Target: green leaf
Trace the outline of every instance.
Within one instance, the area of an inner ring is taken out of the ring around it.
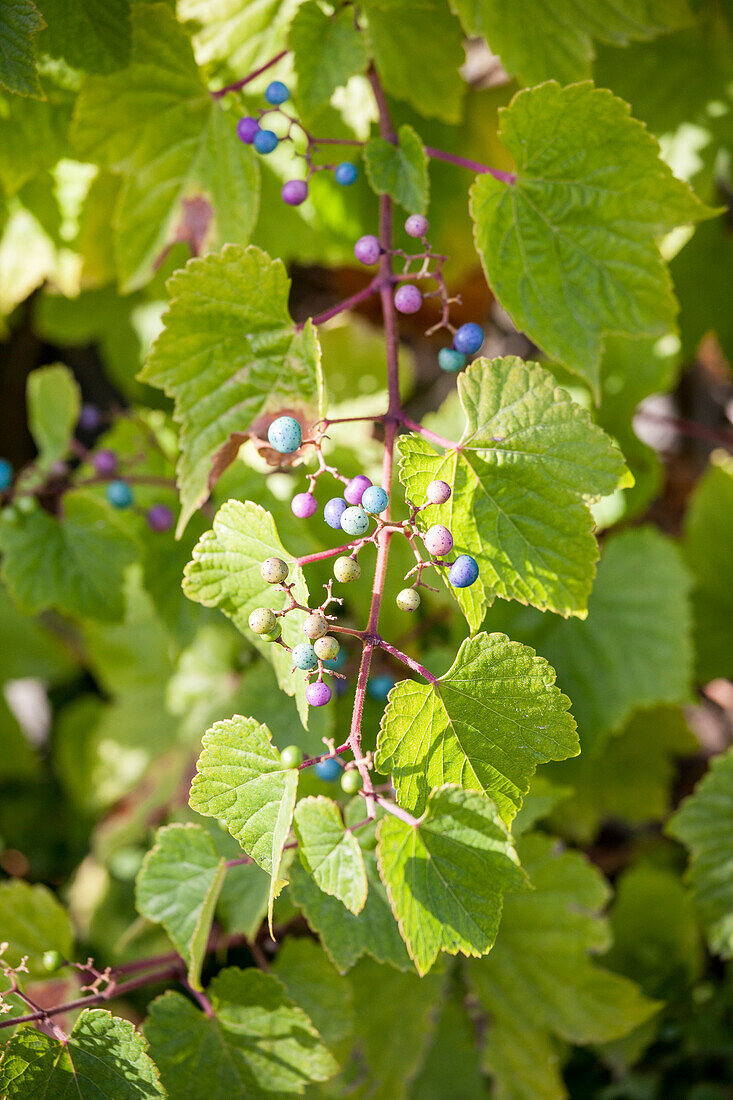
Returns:
[[[45,23],[34,3],[29,0],[0,0],[0,84],[10,91],[26,97],[44,98],[37,72],[37,60],[35,36]]]
[[[292,938],[288,936],[279,947],[273,965],[274,974],[283,984],[290,999],[310,1017],[326,1044],[331,1048],[343,1042],[351,1035],[354,1025],[354,1015],[350,985],[340,977],[325,953],[317,943],[307,937]]]
[[[6,110],[0,118],[0,139],[4,154],[0,162],[0,179],[7,197],[12,196],[43,171],[52,168],[68,149],[68,131],[70,119],[70,111],[67,105],[18,97],[7,100]]]
[[[372,138],[367,143],[364,150],[365,168],[370,185],[377,194],[388,194],[410,213],[425,213],[428,207],[429,193],[428,160],[423,144],[419,136],[411,126],[405,124],[399,128],[397,146],[381,137]]]
[[[132,1023],[99,1009],[84,1009],[77,1019],[66,1043],[62,1043],[28,1025],[20,1028],[7,1045],[0,1066],[0,1089],[9,1100],[27,1100],[32,1096],[54,1100],[73,1096],[79,1100],[99,1100],[103,1097],[126,1100],[166,1096],[156,1067],[147,1054],[147,1043]]]
[[[627,104],[587,81],[564,89],[552,81],[518,94],[501,114],[501,135],[517,164],[517,181],[508,185],[487,174],[478,177],[471,190],[471,204],[477,247],[492,289],[517,326],[548,354],[588,380],[597,393],[604,334],[649,336],[666,334],[674,324],[677,306],[656,239],[673,227],[712,215],[659,158],[659,146],[640,123],[630,117]]]
[[[219,893],[227,871],[225,859],[218,856],[210,837],[203,827],[192,824],[173,824],[157,830],[154,846],[148,852],[136,879],[136,906],[139,912],[150,920],[163,925],[188,967],[188,982],[199,990],[201,970]]]
[[[564,0],[548,5],[539,0],[531,0],[520,5],[507,0],[452,0],[452,5],[461,19],[467,34],[486,37],[493,52],[498,53],[507,72],[518,77],[527,86],[552,78],[567,84],[589,75],[594,54],[592,38],[621,47],[632,41],[649,39],[658,34],[686,24],[691,18],[686,0],[602,0],[586,5]]]
[[[125,177],[114,217],[116,263],[121,290],[130,291],[146,284],[174,241],[187,241],[196,253],[221,247],[224,242],[246,243],[256,223],[260,177],[252,150],[236,140],[234,116],[210,96],[195,63],[189,39],[167,4],[132,4],[132,64],[113,75],[87,77],[75,107],[74,136],[81,158],[114,168]]]
[[[441,951],[452,954],[483,955],[491,949],[498,929],[504,892],[524,889],[527,880],[515,853],[508,828],[501,819],[494,803],[480,795],[450,785],[432,791],[425,814],[415,826],[391,815],[379,824],[377,849],[380,871],[409,953],[421,975],[427,974]]]
[[[63,58],[73,67],[91,73],[108,73],[127,65],[130,57],[131,39],[130,0],[39,0],[39,7],[48,27],[40,39],[41,48],[53,57]]]
[[[726,290],[733,279],[733,243],[725,218],[698,226],[690,241],[676,255],[670,265],[676,291],[681,304],[680,329],[683,351],[687,358],[693,358],[702,339],[713,332],[729,365],[733,365],[733,327]],[[701,286],[705,288],[705,293],[700,293]],[[709,276],[714,270],[715,278]]]
[[[733,957],[733,879],[730,874],[733,863],[733,748],[711,760],[709,770],[690,797],[686,799],[667,825],[667,832],[686,846],[690,852],[688,879],[699,912],[706,929],[711,950],[727,959]]]
[[[216,67],[217,71],[224,65],[224,75],[220,80],[221,84],[238,79],[269,61],[286,46],[288,28],[302,0],[231,0],[213,7],[210,0],[177,0],[176,9],[179,20],[193,29],[193,37],[197,61],[202,66]],[[270,80],[269,74],[265,74],[264,81]]]
[[[361,913],[367,898],[367,881],[362,852],[355,835],[344,826],[337,804],[330,799],[320,796],[305,798],[299,802],[295,810],[294,825],[300,861],[322,891],[340,900],[346,908],[355,914]]]
[[[0,525],[0,548],[3,552],[3,577],[14,600],[29,613],[52,608],[78,617],[113,621],[121,618],[123,611],[122,585],[125,568],[137,557],[137,549],[122,521],[105,505],[90,493],[75,491],[64,494],[63,517],[59,519],[42,510],[22,518],[16,526]]]
[[[490,796],[504,820],[510,821],[520,804],[538,764],[577,755],[579,748],[575,723],[568,711],[570,702],[555,685],[555,671],[532,651],[502,634],[482,634],[464,641],[450,670],[434,683],[423,685],[406,679],[391,690],[380,728],[375,763],[380,772],[390,775],[400,804],[414,813],[424,812],[430,789],[449,783]]]
[[[28,425],[39,451],[39,461],[45,468],[66,457],[81,411],[81,394],[79,386],[69,369],[60,363],[35,370],[28,375],[26,394]]]
[[[733,551],[733,458],[721,451],[715,453],[696,487],[686,514],[683,547],[687,562],[693,574],[694,584],[692,601],[698,677],[704,682],[720,677],[733,677],[733,596],[730,583],[730,564]]]
[[[66,960],[71,957],[73,945],[72,929],[68,914],[48,888],[41,884],[32,885],[20,879],[11,879],[0,883],[0,911],[2,915],[2,930],[0,941],[9,943],[2,955],[2,963],[17,967],[25,956],[31,977],[46,973],[42,963],[43,952],[56,949]]]
[[[417,521],[423,530],[437,521],[450,527],[455,541],[455,552],[474,555],[480,567],[479,582],[457,595],[472,630],[479,628],[489,603],[497,596],[568,614],[584,616],[598,555],[589,504],[625,483],[623,458],[605,434],[591,422],[588,412],[557,387],[551,373],[538,365],[510,357],[494,360],[476,360],[458,379],[459,396],[467,421],[458,445],[442,455],[420,437],[410,435],[399,442],[401,480],[411,501],[424,502],[427,484],[434,479],[446,480],[454,491],[446,504],[421,512]]]
[[[178,472],[182,509],[178,527],[179,535],[195,510],[206,500],[218,477],[236,455],[236,447],[222,463],[221,453],[234,433],[240,442],[262,416],[285,408],[296,409],[305,420],[318,416],[321,400],[320,354],[315,330],[309,320],[302,330],[296,330],[287,308],[290,283],[284,265],[255,247],[229,246],[216,255],[191,261],[167,282],[171,299],[162,331],[139,378],[163,390],[175,400],[175,418],[181,426]]]
[[[10,600],[6,591],[0,586],[0,636],[14,639],[12,646],[4,646],[0,652],[0,681],[36,677],[54,685],[75,675],[76,663],[64,640],[41,621],[21,614]]]
[[[300,714],[305,719],[307,715],[304,677],[293,678],[290,653],[281,646],[265,642],[254,636],[248,626],[249,613],[257,606],[266,606],[281,611],[288,603],[282,591],[276,591],[261,578],[261,562],[270,556],[278,556],[289,565],[289,580],[294,583],[293,594],[298,603],[308,606],[308,592],[301,568],[281,544],[272,516],[257,504],[232,500],[221,506],[214,519],[213,529],[202,536],[193,551],[193,558],[184,571],[183,590],[189,598],[208,607],[217,607],[227,615],[273,664],[281,690],[296,697]],[[283,641],[291,648],[301,640],[305,612],[295,610],[280,619]]]
[[[301,908],[310,927],[319,935],[325,951],[339,971],[344,974],[365,953],[378,961],[404,970],[410,967],[410,961],[389,905],[385,889],[379,877],[373,852],[364,852],[364,861],[368,883],[368,893],[364,908],[357,917],[347,910],[342,903],[323,892],[298,862],[293,863],[290,873],[290,891],[295,902]]]
[[[487,958],[468,964],[469,981],[478,1000],[491,1019],[485,1059],[498,1084],[497,1096],[515,1098],[563,1098],[566,1094],[557,1068],[558,1058],[553,1039],[580,1044],[603,1042],[626,1034],[656,1011],[658,1005],[646,999],[633,982],[602,969],[588,956],[606,950],[609,938],[606,922],[597,915],[607,901],[609,890],[600,873],[579,853],[559,851],[554,839],[537,834],[518,841],[517,851],[535,889],[530,893],[505,898],[503,917],[494,948]]]
[[[487,1100],[487,1082],[480,1069],[478,1045],[476,1039],[475,1021],[470,1018],[464,1003],[465,992],[461,985],[443,998],[439,1008],[439,1015],[432,1040],[418,1075],[412,1082],[407,1094],[410,1100],[445,1100],[446,1096],[460,1097],[460,1100]],[[426,979],[419,979],[421,986]]]
[[[335,91],[354,75],[365,72],[368,59],[363,36],[355,26],[354,11],[346,7],[327,15],[316,0],[309,0],[300,6],[290,26],[287,45],[293,54],[293,62],[297,78],[297,99],[306,114],[313,114],[326,105]]]
[[[361,7],[368,20],[366,31],[369,50],[386,91],[390,94],[409,103],[419,114],[451,123],[460,122],[463,84],[458,69],[465,61],[460,26],[451,14],[446,0],[364,0]]]
[[[220,972],[206,990],[215,1014],[208,1018],[181,994],[169,991],[154,1001],[143,1029],[170,1100],[227,1100],[246,1096],[258,1100],[302,1095],[307,1083],[327,1080],[338,1068],[307,1015],[290,1001],[277,978],[252,968],[244,971],[232,967]]]
[[[286,881],[280,877],[283,851],[292,823],[299,771],[282,766],[277,750],[272,746],[270,731],[253,719],[235,715],[231,720],[219,722],[204,734],[196,775],[191,786],[189,804],[196,812],[219,819],[248,854],[272,877],[268,912],[271,921],[273,901]]]

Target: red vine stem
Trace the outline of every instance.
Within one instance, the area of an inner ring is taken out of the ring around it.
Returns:
[[[429,146],[425,146],[425,153],[432,159],[437,159],[457,166],[466,168],[477,174],[489,174],[500,181],[512,185],[516,183],[517,177],[515,173],[493,168],[476,161],[443,151]]]
[[[288,54],[288,49],[284,49],[269,61],[240,80],[210,93],[213,99],[218,99],[231,92],[239,91],[249,83],[253,81],[260,75],[272,67]]]

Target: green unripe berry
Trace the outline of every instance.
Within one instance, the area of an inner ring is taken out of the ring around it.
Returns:
[[[289,570],[287,565],[282,559],[275,557],[270,557],[263,562],[260,569],[261,575],[263,580],[270,584],[275,584],[284,582],[287,578]]]
[[[340,647],[337,639],[329,635],[317,639],[314,643],[314,649],[319,659],[323,661],[333,660],[337,657]]]
[[[275,629],[277,625],[277,619],[271,610],[264,608],[256,608],[251,613],[248,620],[250,629],[255,633],[259,635],[271,634]]]
[[[344,556],[337,558],[334,564],[334,575],[337,581],[343,583],[347,583],[358,580],[361,575],[361,568],[358,561],[350,557]]]
[[[46,971],[50,973],[58,970],[65,964],[61,953],[57,950],[46,950],[42,957],[43,966]]]
[[[15,506],[20,513],[24,515],[31,515],[38,509],[38,502],[35,496],[29,495],[17,496],[15,502]]]
[[[283,749],[280,755],[281,763],[287,768],[298,768],[303,760],[303,752],[298,746],[290,745]]]
[[[357,769],[353,768],[344,771],[340,781],[340,785],[343,791],[348,794],[354,794],[361,790],[363,783],[362,777]]]
[[[325,635],[328,629],[328,625],[324,616],[319,612],[313,612],[306,617],[303,626],[303,630],[307,638],[312,641]]]
[[[262,635],[261,636],[264,641],[275,643],[281,636],[282,630],[280,621],[278,619],[273,630]]]
[[[419,593],[415,588],[409,587],[400,591],[396,598],[396,602],[399,609],[406,612],[413,612],[417,610],[421,603],[421,597]]]

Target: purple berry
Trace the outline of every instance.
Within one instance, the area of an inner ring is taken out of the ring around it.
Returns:
[[[377,237],[373,235],[364,235],[356,243],[354,247],[354,252],[357,259],[362,263],[369,266],[378,262],[381,254],[381,248],[380,243]]]
[[[332,529],[341,530],[341,517],[348,507],[347,501],[341,497],[337,497],[328,501],[324,508],[324,520]]]
[[[241,141],[248,144],[252,144],[255,136],[260,129],[258,121],[254,118],[249,116],[245,116],[240,119],[237,124],[237,135]]]
[[[412,314],[416,313],[420,310],[422,303],[422,295],[416,286],[412,284],[405,284],[397,289],[394,295],[394,303],[396,308],[400,313],[407,314]]]
[[[479,573],[479,568],[477,563],[474,558],[469,555],[460,555],[455,561],[449,570],[448,579],[451,584],[457,588],[465,588],[470,586],[477,580]]]
[[[296,517],[303,519],[309,518],[315,514],[318,507],[316,499],[311,493],[299,493],[292,499],[291,506],[292,511]]]
[[[348,484],[344,492],[344,496],[347,502],[352,505],[356,505],[360,504],[364,491],[373,484],[371,480],[364,475],[356,475]]]
[[[410,215],[405,222],[405,230],[410,237],[415,238],[421,238],[426,236],[429,228],[428,220],[423,215]]]
[[[318,707],[325,705],[330,701],[332,694],[330,687],[326,683],[319,681],[307,684],[305,695],[307,701],[311,706]]]
[[[94,432],[100,427],[101,421],[101,415],[99,410],[94,405],[88,404],[84,404],[81,409],[78,425],[81,430],[87,432]]]
[[[149,528],[153,531],[158,533],[162,533],[170,530],[174,522],[174,516],[172,510],[165,505],[158,504],[151,507],[147,512],[146,517]]]
[[[118,457],[116,452],[110,449],[102,449],[95,454],[92,461],[96,473],[101,477],[106,477],[111,476],[117,471],[118,465]]]
[[[423,538],[424,543],[430,554],[439,557],[445,556],[453,549],[453,538],[447,527],[437,524],[430,527]]]
[[[437,505],[443,504],[450,498],[452,491],[450,485],[444,481],[440,480],[436,480],[429,483],[426,490],[426,496],[429,503]]]
[[[281,192],[281,196],[285,203],[292,206],[297,206],[303,203],[308,196],[308,184],[302,180],[290,180],[283,185]]]

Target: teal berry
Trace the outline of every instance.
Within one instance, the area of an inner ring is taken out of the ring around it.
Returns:
[[[284,454],[292,454],[300,448],[302,441],[302,430],[298,421],[291,416],[281,416],[272,422],[268,430],[268,441],[275,451]]]
[[[326,782],[336,782],[340,777],[343,771],[342,764],[334,757],[327,757],[316,764],[314,769],[318,778]]]
[[[388,507],[389,501],[389,495],[382,487],[376,486],[370,486],[364,491],[361,502],[361,507],[370,514],[378,514],[384,511]]]
[[[358,170],[354,164],[350,162],[342,162],[335,168],[334,175],[336,182],[342,186],[350,186],[354,184],[358,177]]]
[[[303,763],[303,752],[298,746],[290,745],[283,749],[280,754],[281,763],[287,768],[292,769],[297,768]]]
[[[270,153],[276,148],[279,143],[279,139],[273,131],[260,129],[254,136],[253,142],[253,146],[258,153],[265,155]]]
[[[318,658],[315,650],[312,644],[307,642],[297,644],[293,649],[291,653],[293,664],[298,668],[304,671],[310,671],[317,667],[318,663]]]
[[[124,481],[116,480],[109,483],[106,490],[106,497],[109,503],[117,509],[124,509],[130,507],[133,502],[133,493],[131,487]]]
[[[13,479],[13,466],[6,458],[0,458],[0,491],[5,491],[11,486]]]
[[[460,371],[466,366],[467,356],[453,348],[444,347],[440,349],[438,356],[439,365],[445,372],[454,373]]]
[[[270,82],[265,91],[264,96],[269,105],[278,106],[287,101],[290,97],[290,92],[286,84],[278,80]]]
[[[347,508],[343,513],[341,517],[341,527],[344,532],[353,537],[357,537],[365,534],[369,527],[369,517],[367,512],[359,505]]]
[[[370,696],[377,701],[386,701],[390,690],[395,686],[396,682],[394,677],[387,674],[375,676],[368,681],[367,689]]]
[[[337,655],[333,658],[323,660],[324,667],[334,671],[340,670],[347,663],[347,654],[343,648],[339,648]]]
[[[348,794],[355,794],[363,787],[363,781],[361,776],[356,768],[351,768],[344,771],[340,781],[341,789]]]
[[[477,580],[479,573],[479,568],[477,563],[474,558],[469,555],[460,555],[454,562],[449,570],[448,577],[449,582],[456,588],[463,588],[470,587]]]

